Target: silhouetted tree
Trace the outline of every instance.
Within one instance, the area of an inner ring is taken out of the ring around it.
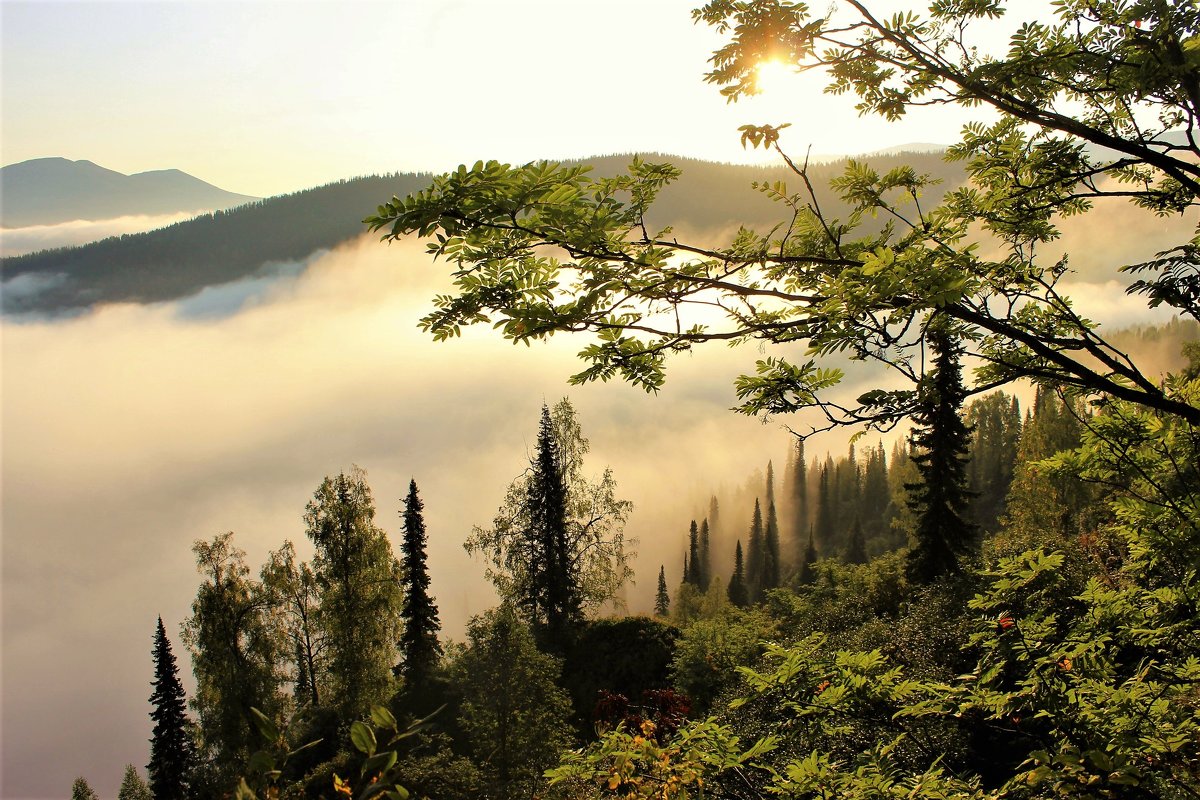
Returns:
[[[764,561],[761,580],[758,590],[760,595],[768,589],[778,588],[780,584],[781,562],[780,535],[775,499],[773,462],[769,461],[767,466],[766,487],[766,519],[764,529]]]
[[[927,583],[945,574],[958,571],[962,560],[973,551],[977,531],[967,518],[968,494],[966,473],[966,461],[971,432],[958,413],[965,395],[959,360],[959,346],[941,320],[934,320],[929,327],[928,343],[933,353],[934,370],[923,377],[918,389],[919,401],[914,420],[917,426],[911,438],[918,451],[912,457],[922,480],[906,486],[910,493],[909,506],[916,516],[915,543],[908,555],[906,570],[909,579],[916,583]]]
[[[688,566],[687,581],[702,591],[705,587],[703,565],[700,555],[699,530],[696,521],[691,520],[689,530]]]
[[[746,608],[749,604],[749,599],[745,577],[745,571],[741,541],[736,542],[734,569],[727,588],[727,592],[730,603],[739,608]]]
[[[402,586],[404,598],[401,614],[403,625],[399,646],[403,660],[398,671],[410,688],[424,683],[436,666],[443,650],[437,638],[440,627],[438,609],[429,593],[430,578],[428,572],[426,551],[427,537],[423,514],[423,506],[415,481],[411,479],[408,494],[404,500],[403,521],[403,538],[401,560],[403,571]]]
[[[701,523],[699,537],[699,558],[701,578],[700,588],[706,589],[711,581],[713,576],[711,564],[711,535],[709,522],[706,517]]]
[[[789,475],[789,482],[785,489],[785,495],[790,497],[792,525],[791,541],[786,550],[790,559],[795,557],[801,549],[810,528],[808,501],[808,479],[804,439],[796,437]]]
[[[766,559],[762,514],[759,500],[756,498],[750,531],[746,556],[745,577],[748,599],[753,603],[761,599],[761,593],[765,571]]]
[[[670,610],[670,598],[668,592],[665,574],[665,567],[660,565],[660,570],[655,601],[655,614],[664,617],[668,615]]]
[[[185,800],[189,794],[191,774],[195,763],[195,749],[186,712],[186,696],[179,679],[177,666],[161,617],[159,617],[154,638],[153,657],[155,672],[152,693],[149,700],[153,707],[150,716],[154,723],[150,746],[150,761],[147,767],[150,790],[155,800]]]

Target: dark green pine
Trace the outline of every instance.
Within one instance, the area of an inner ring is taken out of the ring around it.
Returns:
[[[195,764],[195,748],[190,732],[191,727],[186,714],[186,696],[179,679],[177,665],[161,618],[159,616],[154,641],[153,658],[155,669],[152,693],[149,700],[153,707],[150,716],[154,723],[150,746],[150,761],[147,766],[151,793],[156,800],[184,800],[189,797],[192,772]]]
[[[423,506],[415,480],[411,480],[409,490],[404,502],[402,555],[404,600],[401,615],[404,625],[399,645],[403,660],[400,672],[409,687],[423,685],[428,679],[439,661],[442,651],[438,638],[440,627],[438,609],[429,593],[430,580],[427,563],[427,534],[423,514]]]

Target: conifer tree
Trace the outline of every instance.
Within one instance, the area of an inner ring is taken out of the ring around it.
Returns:
[[[745,581],[749,602],[756,603],[761,597],[766,562],[765,541],[761,509],[759,501],[756,497],[746,556],[745,575]]]
[[[152,693],[149,700],[153,707],[150,716],[154,723],[150,747],[150,761],[147,767],[151,794],[155,800],[184,800],[188,797],[195,760],[195,749],[186,712],[186,696],[179,679],[177,666],[161,617],[159,617],[154,639],[153,658],[155,670]]]
[[[682,584],[691,584],[691,566],[689,562],[687,550],[685,550],[683,559]]]
[[[567,538],[567,491],[559,446],[549,408],[543,405],[527,492],[528,534],[535,553],[531,561],[530,592],[525,601],[536,629],[550,641],[564,645],[571,629],[582,619],[582,599],[577,571]]]
[[[960,348],[942,320],[934,320],[929,327],[928,342],[933,354],[934,372],[925,376],[918,387],[919,407],[913,419],[917,426],[911,438],[918,451],[912,457],[922,480],[906,486],[910,492],[909,507],[916,514],[915,543],[908,555],[906,570],[909,579],[915,583],[927,583],[943,575],[959,571],[962,560],[973,551],[977,531],[967,518],[968,496],[966,462],[971,432],[958,414],[965,394],[959,361]]]
[[[410,480],[409,492],[404,501],[403,520],[403,537],[401,561],[403,572],[402,583],[404,598],[401,614],[403,629],[399,644],[403,660],[399,671],[409,688],[421,685],[425,682],[437,664],[442,652],[438,637],[440,626],[438,609],[429,593],[430,578],[428,572],[426,550],[427,538],[422,505],[415,480]]]
[[[833,468],[832,460],[827,458],[819,472],[815,526],[816,543],[820,552],[824,555],[831,554],[836,536],[836,517],[835,500],[833,496],[831,484]]]
[[[131,764],[126,766],[122,781],[119,788],[117,800],[152,800],[152,795],[148,784],[141,777],[134,766]]]
[[[788,549],[789,556],[792,557],[802,549],[802,545],[810,528],[808,501],[808,479],[804,439],[798,436],[795,441],[792,467],[789,472],[790,482],[785,491],[791,498],[792,530],[792,542]]]
[[[779,527],[775,501],[773,463],[769,461],[767,468],[766,496],[767,500],[766,518],[764,532],[764,557],[763,574],[759,590],[760,594],[768,589],[778,588],[780,584],[781,566],[781,555]]]
[[[700,556],[699,532],[696,521],[692,519],[689,529],[688,568],[687,581],[702,591],[705,587],[702,562]]]
[[[699,540],[699,558],[701,577],[701,588],[706,589],[711,582],[713,575],[711,564],[711,535],[709,522],[706,518],[701,522]]]
[[[720,513],[718,499],[715,493],[710,499],[708,519],[710,524],[710,530],[713,535],[717,535],[717,533],[720,529],[719,524]]]
[[[71,792],[71,800],[100,800],[86,779],[82,777],[77,777],[73,782]]]
[[[741,541],[740,539],[736,542],[734,570],[727,588],[727,592],[730,603],[739,608],[746,608],[749,604],[749,600],[745,577],[745,571]]]
[[[665,574],[665,566],[660,565],[655,603],[655,613],[657,616],[664,617],[668,616],[670,611],[670,598],[668,592]]]

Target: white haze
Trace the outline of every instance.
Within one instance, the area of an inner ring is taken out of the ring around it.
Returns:
[[[69,246],[76,246],[111,237],[150,231],[190,219],[211,209],[198,210],[159,215],[132,215],[100,220],[77,220],[55,224],[7,228],[0,228],[0,257],[12,257],[43,250]]]
[[[564,396],[581,341],[567,338],[534,348],[513,347],[486,330],[469,331],[464,339],[437,345],[415,327],[445,269],[431,266],[416,244],[387,247],[367,237],[317,259],[301,277],[212,290],[177,304],[111,306],[72,320],[3,322],[3,586],[4,626],[3,797],[54,797],[80,773],[105,797],[114,796],[124,763],[146,763],[151,639],[157,614],[167,623],[184,674],[190,669],[177,634],[198,582],[190,551],[191,542],[230,529],[254,566],[287,538],[308,553],[300,515],[322,477],[357,463],[367,470],[383,527],[398,534],[399,499],[414,476],[426,504],[433,586],[447,635],[460,637],[465,619],[493,603],[480,563],[469,560],[460,545],[472,525],[490,521],[508,484],[527,462],[541,404]],[[628,593],[630,609],[647,611],[660,563],[675,573],[689,521],[714,486],[741,479],[773,457],[780,464],[789,444],[785,430],[731,414],[733,376],[751,366],[757,352],[716,347],[676,360],[667,386],[657,398],[624,385],[595,385],[569,390],[591,443],[590,471],[613,466],[622,494],[637,505],[627,533],[639,539],[638,582]]]
[[[0,322],[3,369],[3,772],[2,797],[60,797],[76,775],[85,775],[104,798],[114,798],[124,764],[148,761],[151,640],[157,614],[166,622],[188,686],[190,665],[177,635],[198,583],[190,551],[192,542],[230,529],[254,566],[287,538],[309,553],[300,515],[322,477],[357,463],[368,471],[381,523],[397,539],[399,499],[415,477],[426,505],[432,580],[446,635],[459,637],[466,619],[494,602],[480,563],[468,559],[460,545],[472,525],[489,522],[509,481],[526,465],[541,404],[570,394],[592,446],[588,470],[613,466],[622,494],[637,506],[627,532],[641,541],[629,609],[647,611],[660,563],[675,586],[689,519],[705,514],[709,495],[748,496],[744,482],[772,458],[780,478],[790,442],[785,430],[731,413],[733,376],[751,369],[759,351],[711,346],[673,361],[667,386],[657,398],[621,384],[567,388],[582,340],[564,337],[543,346],[513,347],[485,328],[437,345],[415,327],[435,291],[444,287],[445,265],[432,266],[416,243],[385,247],[369,236],[298,265],[276,265],[274,275],[209,289],[176,304],[110,306],[69,320]],[[1083,313],[1116,324],[1148,321],[1143,303],[1129,300],[1103,269],[1074,277]],[[1182,230],[1069,229],[1064,244],[1113,259],[1129,248],[1148,254]],[[751,509],[721,507],[725,536],[746,526]],[[843,451],[842,436],[809,443],[809,455]],[[859,369],[846,389],[851,398],[878,379]]]

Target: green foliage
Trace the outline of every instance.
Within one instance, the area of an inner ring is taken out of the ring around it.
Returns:
[[[348,472],[324,479],[305,509],[306,533],[316,548],[311,567],[319,592],[318,621],[325,633],[330,693],[344,722],[365,714],[371,706],[384,703],[393,691],[392,668],[397,661],[396,644],[400,638],[402,601],[401,570],[384,531],[375,525],[373,499],[363,471],[355,466]]]
[[[764,642],[777,637],[779,630],[774,621],[761,609],[742,609],[730,608],[723,613],[699,619],[684,627],[675,647],[675,653],[671,663],[672,684],[693,699],[693,707],[698,713],[710,709],[717,695],[737,682],[736,668],[754,664],[764,651]]]
[[[132,764],[126,766],[118,792],[117,800],[152,800],[154,796],[151,791],[149,786]]]
[[[561,661],[538,650],[531,631],[508,604],[472,619],[468,626],[468,647],[455,654],[449,665],[449,678],[461,695],[460,724],[474,760],[491,788],[491,797],[504,798],[528,796],[542,774],[572,742],[569,725],[570,702],[566,693],[556,685],[561,669]]]
[[[428,720],[421,720],[403,729],[386,707],[376,706],[370,711],[370,724],[357,720],[349,727],[349,738],[356,755],[337,759],[349,768],[341,774],[334,772],[327,776],[328,783],[318,788],[318,796],[343,796],[348,800],[408,800],[413,795],[401,784],[402,774],[398,746],[417,734],[428,724]],[[296,747],[289,745],[286,731],[281,730],[270,717],[253,708],[253,717],[257,733],[265,747],[256,751],[247,759],[233,796],[237,800],[276,800],[282,797],[295,797],[301,786],[287,783],[288,766],[305,751],[318,745],[315,741]]]
[[[464,546],[471,553],[482,553],[488,564],[487,575],[502,597],[517,603],[537,624],[558,628],[578,621],[584,611],[614,599],[621,586],[632,577],[623,529],[633,504],[616,498],[616,483],[611,471],[606,469],[598,481],[585,478],[581,466],[590,444],[583,436],[573,407],[565,397],[552,410],[543,408],[536,451],[529,470],[512,483],[490,529],[476,527]]]
[[[260,708],[277,717],[282,711],[279,689],[285,679],[281,667],[291,654],[270,617],[271,600],[260,584],[251,579],[244,552],[233,545],[231,533],[219,534],[210,542],[196,541],[193,546],[198,570],[204,577],[192,606],[192,616],[184,623],[183,638],[191,653],[197,689],[192,703],[198,717],[197,734],[203,768],[200,780],[215,792],[231,783],[239,765],[245,761],[254,743],[251,708]]]
[[[831,396],[843,373],[818,361],[835,352],[886,363],[914,386],[922,380],[927,321],[934,313],[949,319],[956,339],[982,364],[968,393],[1024,377],[1094,395],[1105,394],[1200,421],[1200,409],[1168,395],[1079,315],[1060,289],[1067,261],[1043,259],[1040,248],[1060,235],[1056,221],[1115,198],[1130,198],[1144,213],[1177,214],[1192,208],[1200,187],[1199,146],[1168,131],[1195,119],[1193,60],[1200,16],[1188,3],[1061,2],[1017,29],[1009,53],[991,54],[983,18],[1004,15],[1000,3],[934,2],[924,17],[913,11],[882,19],[857,2],[843,14],[781,0],[714,0],[694,13],[731,39],[713,55],[710,78],[730,100],[754,91],[754,69],[767,57],[828,71],[831,91],[856,93],[861,111],[898,119],[913,104],[987,105],[995,121],[968,125],[949,156],[964,165],[972,181],[937,200],[932,176],[904,166],[885,171],[852,160],[834,183],[845,213],[836,215],[821,205],[807,165],[796,164],[780,147],[782,125],[744,125],[744,142],[774,149],[804,187],[796,192],[780,182],[758,187],[778,208],[778,225],[760,231],[744,227],[722,246],[685,243],[647,220],[652,202],[679,175],[676,167],[634,159],[625,174],[594,178],[585,168],[541,162],[514,167],[490,160],[439,177],[424,191],[383,204],[365,223],[391,240],[413,234],[428,238],[430,252],[451,262],[454,290],[438,298],[422,324],[437,338],[456,336],[464,325],[488,322],[513,341],[541,340],[557,332],[591,332],[575,382],[619,378],[653,392],[664,383],[666,358],[705,342],[807,343],[806,360],[793,362],[784,352],[769,353],[735,383],[741,412],[763,414],[819,409],[825,425],[860,424],[889,429],[918,408],[915,388],[873,389],[851,403]],[[1197,243],[1185,241],[1147,262],[1125,265],[1127,291],[1193,316],[1200,314],[1195,286]]]
[[[665,566],[660,565],[655,601],[655,607],[654,611],[657,616],[666,617],[670,611],[670,597],[668,591],[665,574]]]
[[[98,796],[84,777],[77,777],[74,781],[71,788],[71,800],[99,800]]]

